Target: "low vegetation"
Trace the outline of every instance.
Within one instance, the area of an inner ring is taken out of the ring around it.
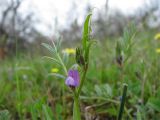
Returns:
[[[80,53],[77,61],[77,50],[75,45],[73,48],[60,48],[60,41],[54,43],[55,46],[43,44],[46,48],[50,50],[49,55],[45,56],[35,55],[34,56],[19,54],[12,58],[6,58],[5,61],[0,60],[0,120],[20,119],[21,120],[72,120],[72,111],[74,114],[73,102],[76,98],[73,95],[73,86],[68,87],[65,83],[66,77],[66,71],[73,69],[78,69],[81,77],[86,69],[83,69],[87,62],[87,74],[86,74],[82,89],[78,87],[78,90],[76,94],[78,94],[80,114],[81,119],[90,120],[113,120],[117,119],[119,120],[122,118],[117,118],[120,113],[120,103],[122,106],[123,96],[122,98],[124,83],[128,90],[126,94],[124,106],[122,109],[124,109],[122,119],[153,120],[158,120],[160,116],[160,78],[159,74],[160,68],[160,36],[158,31],[150,30],[142,31],[135,28],[132,24],[127,27],[121,37],[106,38],[105,41],[94,40],[87,31],[90,30],[90,24],[85,22],[82,42],[77,43],[83,54]],[[85,44],[89,45],[88,42],[96,41],[89,49],[91,54],[87,54]],[[55,56],[55,47],[58,57],[57,59]],[[89,40],[85,38],[86,34]]]

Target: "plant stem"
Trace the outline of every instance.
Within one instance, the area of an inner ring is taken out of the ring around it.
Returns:
[[[17,95],[17,103],[18,111],[20,119],[22,119],[22,106],[21,95],[20,82],[18,74],[18,61],[17,63],[18,57],[18,41],[17,36],[15,36],[16,44],[16,52],[15,50],[16,54],[16,64],[15,69],[16,81],[16,85],[17,91],[16,89]]]
[[[57,54],[58,60],[59,58],[60,63],[62,66],[66,76],[68,75],[67,69],[62,60],[59,54]]]
[[[121,120],[122,119],[122,115],[124,110],[125,98],[126,100],[127,89],[128,85],[126,84],[124,84],[123,93],[120,107],[118,116],[117,120]]]
[[[87,70],[87,66],[85,70],[84,68],[84,71],[81,81],[77,94],[78,99],[80,94],[80,93],[84,83],[86,76]]]
[[[144,103],[144,92],[145,86],[146,78],[145,75],[142,79],[141,92],[141,101],[143,105]]]
[[[79,96],[80,96],[80,93],[86,77],[86,73],[87,73],[87,67],[84,68],[84,71],[78,91],[76,92],[76,90],[74,92],[73,120],[81,120],[81,115],[80,115],[80,108],[79,108]],[[86,68],[86,69],[85,69]]]
[[[62,101],[64,109],[64,113],[66,116],[66,106],[65,99],[63,97],[65,94],[65,83],[63,81],[62,88]],[[57,56],[60,62],[60,63],[62,66],[66,76],[68,75],[67,69],[61,58],[59,54],[57,52]]]
[[[74,92],[74,100],[73,113],[73,120],[81,120],[80,110],[79,105],[79,98],[76,94],[76,92]]]
[[[16,69],[15,67],[16,73],[15,72],[16,76],[16,80],[17,94],[17,105],[20,118],[22,118],[22,112],[21,99],[21,94],[20,90],[21,92],[20,87],[20,83],[17,71],[18,70],[17,67],[17,63],[16,65]]]

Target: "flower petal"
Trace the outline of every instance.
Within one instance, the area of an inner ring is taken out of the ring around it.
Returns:
[[[75,87],[79,85],[80,84],[76,82],[78,81],[76,81],[71,77],[70,76],[68,77],[67,78],[65,82],[66,85],[70,86],[74,86]]]
[[[76,70],[69,70],[68,75],[68,76],[72,77],[75,81],[79,83],[80,78],[79,75],[78,71]]]

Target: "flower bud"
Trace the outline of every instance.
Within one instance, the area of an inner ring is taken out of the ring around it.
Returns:
[[[85,64],[84,57],[83,57],[81,48],[76,48],[76,62],[80,65],[84,66]]]

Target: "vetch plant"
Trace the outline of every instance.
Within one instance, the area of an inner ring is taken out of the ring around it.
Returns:
[[[90,48],[93,43],[94,42],[90,40],[91,24],[90,17],[91,19],[92,14],[89,14],[86,19],[84,25],[83,31],[82,46],[77,48],[76,51],[76,61],[79,65],[81,67],[82,75],[80,82],[80,84],[78,88],[73,90],[74,94],[74,101],[73,116],[73,120],[81,120],[80,114],[79,103],[79,98],[82,88],[83,87],[87,72],[89,63],[89,56]]]
[[[137,32],[134,24],[130,24],[132,25],[129,25],[129,29],[127,26],[125,30],[124,29],[123,37],[119,40],[117,41],[116,50],[116,61],[118,65],[118,66],[123,67],[128,62],[132,55],[133,49],[132,51],[133,47],[134,43],[135,45],[134,39]]]
[[[75,52],[74,50],[75,49],[66,49],[65,52],[67,52],[69,54],[73,54],[75,53],[75,59],[80,69],[79,70],[72,68],[68,70],[65,64],[65,61],[61,55],[59,51],[60,47],[60,40],[55,44],[53,41],[53,47],[47,44],[43,43],[42,45],[48,49],[52,54],[53,52],[54,57],[51,57],[45,56],[45,58],[48,58],[52,60],[59,65],[60,65],[64,72],[64,76],[65,79],[64,83],[71,88],[71,89],[73,93],[74,104],[73,107],[73,120],[81,120],[80,107],[79,100],[81,91],[84,84],[87,72],[88,70],[90,49],[91,45],[95,42],[90,40],[91,38],[90,34],[91,30],[91,18],[92,14],[90,13],[91,14],[87,15],[86,20],[85,19],[83,30],[82,45],[76,48]],[[56,72],[56,76],[63,76],[57,73]],[[63,86],[63,96],[65,91]]]

